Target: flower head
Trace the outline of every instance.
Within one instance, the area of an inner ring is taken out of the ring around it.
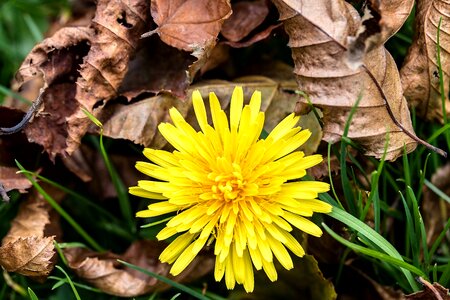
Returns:
[[[236,282],[243,285],[247,292],[253,291],[254,285],[253,265],[257,270],[263,269],[271,281],[276,281],[277,275],[274,264],[274,256],[286,270],[294,267],[288,250],[300,257],[304,255],[303,248],[290,232],[295,227],[313,236],[321,236],[322,230],[307,218],[315,212],[331,212],[331,205],[316,199],[319,193],[329,191],[329,184],[320,182],[298,180],[306,174],[306,169],[323,161],[320,155],[305,156],[303,151],[294,151],[307,140],[312,133],[295,126],[300,118],[292,113],[279,123],[264,140],[259,138],[264,124],[265,113],[260,111],[261,95],[259,91],[254,92],[248,105],[243,106],[243,89],[237,86],[232,95],[229,121],[214,93],[210,93],[209,98],[213,126],[209,125],[205,106],[199,91],[194,91],[192,97],[195,113],[201,131],[195,131],[175,108],[169,110],[173,124],[163,123],[159,125],[159,131],[176,150],[172,152],[145,148],[144,155],[154,163],[137,162],[136,169],[157,180],[139,181],[138,186],[129,188],[131,194],[157,200],[145,210],[137,212],[138,217],[152,217],[177,212],[157,235],[158,241],[177,236],[160,255],[160,261],[173,264],[170,273],[176,275],[183,271],[205,245],[215,242],[214,251],[216,258],[214,276],[218,282],[224,277],[228,289],[234,288]]]

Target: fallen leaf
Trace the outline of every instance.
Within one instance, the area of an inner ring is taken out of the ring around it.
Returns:
[[[405,96],[411,105],[416,107],[417,113],[430,120],[436,120],[443,123],[443,109],[439,84],[440,80],[437,58],[437,31],[440,20],[442,18],[440,37],[440,45],[441,49],[440,54],[443,73],[443,79],[444,95],[446,107],[446,115],[450,114],[450,102],[448,97],[450,78],[448,71],[450,67],[450,37],[449,33],[450,15],[450,7],[447,1],[440,0],[417,0],[415,23],[415,35],[413,43],[410,48],[400,72]]]
[[[5,191],[7,192],[11,190],[17,190],[21,193],[26,193],[26,190],[30,188],[32,185],[28,179],[22,174],[17,174],[18,169],[13,167],[10,167],[0,166],[0,181],[4,186]]]
[[[105,103],[118,96],[118,89],[127,71],[129,60],[136,50],[141,34],[145,31],[149,17],[148,2],[143,0],[123,1],[103,1],[97,2],[95,18],[91,21],[90,28],[80,27],[65,27],[58,31],[50,38],[46,39],[35,47],[27,57],[18,72],[18,82],[22,84],[21,88],[33,81],[43,77],[45,86],[48,86],[44,94],[43,108],[26,129],[26,133],[29,140],[42,145],[53,161],[57,155],[70,154],[76,150],[90,123],[89,119],[81,110],[86,109],[95,115],[100,113]]]
[[[148,17],[148,2],[144,0],[120,1],[112,1],[102,0],[97,3],[96,15],[92,21],[94,32],[89,52],[84,58],[77,81],[76,99],[79,105],[77,111],[67,118],[68,128],[67,145],[66,152],[70,154],[78,148],[81,139],[86,132],[91,122],[82,110],[84,108],[95,115],[99,114],[106,103],[117,96],[117,92],[127,71],[129,62],[135,51],[141,35],[146,29]]]
[[[59,215],[53,212],[50,205],[46,202],[41,194],[35,190],[29,196],[27,200],[20,205],[19,211],[12,223],[9,231],[2,241],[2,245],[0,248],[0,264],[7,272],[15,272],[25,276],[29,276],[39,280],[45,279],[52,270],[56,262],[56,252],[54,249],[54,244],[55,238],[59,237],[61,233],[59,226]],[[58,201],[65,195],[58,191],[45,188]]]
[[[165,246],[163,243],[159,243],[155,241],[137,241],[131,245],[123,255],[119,255],[111,253],[104,253],[100,254],[83,248],[70,248],[64,249],[64,253],[68,261],[70,267],[79,277],[105,292],[109,294],[124,297],[133,297],[151,292],[157,290],[163,290],[169,287],[156,279],[133,269],[124,266],[116,260],[120,259],[150,271],[169,278],[178,282],[183,282],[192,281],[206,274],[212,270],[214,263],[214,258],[201,252],[199,256],[179,275],[175,277],[169,275],[169,270],[171,266],[165,263],[161,263],[158,258]]]
[[[195,58],[185,51],[181,51],[165,44],[156,36],[144,40],[141,47],[130,61],[127,72],[123,80],[119,89],[119,94],[124,96],[129,100],[134,98],[143,93],[154,93],[167,92],[184,99],[186,95],[186,90],[190,82],[189,76],[186,72],[190,65],[194,63]]]
[[[197,51],[201,48],[205,48],[210,44],[215,42],[224,22],[231,14],[230,0],[151,0],[151,14],[155,22],[159,27],[150,33],[157,33],[163,42],[179,49],[190,52]]]
[[[427,282],[422,279],[421,278],[424,288],[424,290],[411,294],[404,296],[408,300],[450,300],[449,289],[444,287],[438,283],[436,283],[436,282],[432,284]]]
[[[256,28],[263,23],[269,12],[268,2],[265,0],[259,0],[257,1],[243,1],[232,4],[232,15],[227,19],[225,21],[220,32],[228,41],[237,42],[245,38]]]
[[[129,140],[146,147],[157,148],[163,148],[167,143],[157,130],[157,126],[162,122],[170,122],[168,111],[171,107],[176,107],[189,123],[198,129],[190,97],[183,101],[169,94],[165,93],[130,104],[114,104],[108,108],[109,112],[102,120],[103,124],[103,134],[109,137]],[[187,94],[191,94],[193,90],[199,90],[206,103],[210,92],[215,92],[224,109],[228,107],[231,96],[235,86],[240,85],[244,90],[244,97],[248,102],[255,89],[262,92],[262,101],[261,110],[266,112],[265,130],[269,132],[285,117],[294,111],[297,95],[283,91],[284,89],[291,90],[296,88],[295,80],[278,82],[262,76],[249,76],[236,79],[233,83],[222,80],[213,80],[200,82],[189,87]],[[320,126],[315,117],[311,115],[300,118],[300,126],[311,129],[314,136],[301,147],[308,153],[315,152],[321,139],[321,131]]]
[[[355,35],[360,21],[356,10],[349,4],[343,1],[318,1],[313,5],[307,5],[306,1],[276,0],[274,2],[278,9],[286,31],[290,37],[289,46],[291,47],[299,89],[307,93],[314,104],[322,109],[324,115],[323,140],[330,142],[337,142],[343,134],[345,125],[352,107],[361,95],[361,100],[351,122],[348,137],[357,142],[364,148],[366,154],[379,158],[383,155],[386,136],[389,132],[389,145],[387,149],[386,160],[393,160],[402,155],[405,147],[407,153],[413,151],[418,144],[397,125],[401,124],[408,132],[413,133],[410,116],[406,101],[402,94],[400,79],[395,63],[389,53],[382,47],[375,48],[365,55],[364,66],[357,69],[350,68],[346,63],[347,38]]]
[[[42,78],[45,83],[48,87],[43,96],[44,99],[40,114],[36,115],[32,122],[26,127],[25,132],[30,142],[34,142],[38,144],[42,145],[52,159],[59,153],[63,153],[66,147],[67,129],[66,118],[72,114],[77,106],[74,98],[76,86],[75,83],[78,65],[82,62],[82,57],[87,53],[91,32],[85,28],[70,27],[61,29],[50,38],[44,40],[32,49],[20,67],[16,76],[17,82],[21,85],[20,89],[26,90],[31,86],[36,87],[35,81],[42,82]]]

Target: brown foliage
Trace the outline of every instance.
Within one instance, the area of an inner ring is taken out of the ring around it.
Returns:
[[[19,211],[12,223],[8,234],[3,238],[0,250],[0,264],[7,272],[14,272],[40,280],[45,279],[52,270],[56,262],[56,252],[54,249],[54,242],[61,234],[59,226],[59,216],[54,213],[49,205],[37,191],[33,191],[29,196],[27,201],[23,202],[20,207]],[[53,191],[53,196],[57,199],[61,199],[63,194]]]
[[[446,105],[446,115],[450,114],[450,102],[448,97],[450,78],[448,72],[450,65],[450,36],[449,31],[450,27],[450,7],[448,2],[440,0],[417,0],[415,27],[415,35],[413,43],[410,48],[401,71],[402,82],[404,90],[404,95],[412,106],[416,107],[418,113],[430,120],[434,119],[443,123],[443,111],[440,87],[440,77],[438,69],[437,52],[437,35],[440,18],[442,18],[440,37],[440,45],[441,49],[440,53],[443,75],[444,98]]]
[[[347,63],[347,37],[356,35],[360,20],[354,8],[343,1],[319,1],[314,5],[307,5],[301,1],[286,1],[275,1],[286,30],[290,37],[290,42],[299,88],[309,94],[313,103],[323,109],[324,119],[324,140],[331,142],[337,141],[343,133],[345,123],[353,106],[360,96],[361,100],[350,125],[351,129],[348,136],[362,145],[368,155],[379,157],[383,154],[386,135],[389,133],[389,143],[386,159],[394,160],[403,153],[404,144],[408,153],[416,148],[416,142],[406,135],[396,122],[402,124],[409,132],[413,132],[407,104],[403,96],[397,68],[391,56],[384,47],[376,47],[365,55],[362,67],[354,68]]]
[[[135,270],[124,266],[116,260],[120,259],[160,275],[168,277],[179,282],[188,282],[200,277],[211,271],[214,263],[214,259],[205,254],[201,254],[192,262],[188,268],[175,278],[169,276],[170,265],[160,262],[157,258],[166,245],[153,241],[137,241],[130,246],[124,254],[120,255],[114,254],[109,252],[100,254],[81,248],[70,248],[63,250],[70,268],[80,277],[108,294],[124,297],[133,297],[153,291],[167,289],[168,286],[154,278]]]

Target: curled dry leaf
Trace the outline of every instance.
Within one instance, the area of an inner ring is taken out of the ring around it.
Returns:
[[[0,264],[7,272],[14,272],[40,280],[45,278],[52,270],[56,261],[56,252],[54,249],[54,240],[60,235],[59,222],[59,218],[57,214],[53,212],[50,206],[37,191],[33,191],[27,200],[21,204],[18,214],[14,220],[8,233],[3,239],[0,249]],[[52,194],[57,200],[62,198],[63,194],[59,192],[53,192]]]
[[[216,44],[216,40],[224,22],[231,14],[230,0],[151,0],[151,14],[158,28],[143,35],[144,38],[157,32],[163,42],[171,46],[191,53],[197,60],[188,67],[188,83],[192,82],[195,75],[207,61]]]
[[[221,29],[223,23],[231,14],[230,0],[151,0],[151,14],[158,28],[147,34],[158,33],[162,41],[169,45],[188,52],[194,52],[204,48],[211,44],[215,44],[215,41]]]
[[[446,115],[450,114],[450,103],[448,95],[449,91],[450,76],[448,72],[450,65],[450,2],[442,0],[417,0],[415,23],[415,35],[413,43],[410,47],[403,66],[400,71],[404,90],[404,95],[412,106],[416,107],[418,113],[428,119],[443,122],[443,111],[440,88],[440,77],[438,68],[437,51],[437,37],[439,21],[442,17],[440,36],[440,45],[441,49],[440,54],[443,77],[444,96],[446,104]]]
[[[124,297],[133,297],[157,290],[162,290],[168,288],[168,286],[151,277],[133,269],[128,268],[117,262],[117,259],[121,259],[137,266],[179,282],[187,282],[192,281],[206,274],[212,270],[214,263],[214,258],[202,253],[192,262],[188,268],[175,278],[169,276],[170,265],[161,262],[157,259],[166,245],[153,241],[137,241],[131,245],[123,255],[118,255],[111,253],[105,253],[101,254],[81,248],[70,248],[63,250],[70,268],[80,277],[106,293],[113,295]]]
[[[358,14],[352,6],[343,1],[318,1],[313,5],[307,5],[306,1],[276,0],[274,2],[280,13],[280,17],[290,38],[289,46],[291,47],[295,66],[294,72],[300,89],[308,94],[314,104],[322,109],[324,116],[324,141],[337,142],[342,135],[351,110],[360,96],[362,98],[351,122],[348,137],[359,143],[365,150],[366,154],[378,157],[383,156],[386,137],[389,135],[389,143],[386,156],[386,160],[394,160],[403,153],[404,146],[407,153],[415,149],[417,143],[397,125],[401,124],[409,133],[413,132],[410,116],[406,101],[403,95],[399,75],[394,61],[384,47],[375,48],[365,56],[363,67],[356,69],[350,68],[346,63],[347,38],[355,35],[360,22]]]
[[[168,110],[172,107],[176,107],[189,123],[196,127],[194,112],[190,98],[183,102],[179,99],[169,94],[161,94],[129,105],[115,104],[110,107],[110,112],[103,121],[104,125],[104,135],[110,137],[130,140],[145,147],[162,148],[166,145],[166,140],[159,134],[157,127],[160,123],[170,121]],[[261,110],[266,111],[265,130],[269,132],[285,117],[294,111],[297,95],[282,91],[285,89],[293,91],[296,87],[295,80],[287,80],[279,82],[260,76],[250,76],[238,79],[233,82],[218,80],[205,81],[191,86],[188,90],[189,95],[195,90],[199,90],[207,103],[209,92],[215,92],[221,102],[223,108],[228,107],[231,95],[236,85],[243,86],[245,99],[249,100],[253,91],[258,90],[262,92],[262,103]],[[321,139],[321,132],[320,125],[312,114],[302,117],[299,124],[303,127],[312,130],[313,134],[309,141],[302,147],[308,153],[314,153]]]
[[[69,129],[66,142],[67,146],[66,150],[69,154],[78,148],[81,138],[86,132],[90,123],[89,118],[83,113],[82,108],[86,109],[95,115],[100,113],[105,103],[117,96],[117,92],[126,73],[131,56],[135,53],[140,36],[145,31],[148,18],[148,1],[143,0],[121,1],[112,1],[102,0],[97,3],[96,13],[91,25],[94,30],[90,51],[84,59],[77,81],[76,98],[78,105],[77,111],[67,118]]]
[[[95,114],[99,113],[106,102],[117,96],[118,89],[125,75],[130,58],[134,53],[140,36],[145,30],[147,20],[149,16],[147,1],[142,0],[124,1],[105,1],[98,1],[95,16],[91,23],[90,28],[78,27],[67,27],[58,31],[50,38],[46,39],[35,47],[27,57],[18,72],[18,80],[22,89],[36,80],[44,80],[44,86],[48,86],[43,96],[44,101],[42,112],[36,116],[26,129],[28,139],[43,146],[53,160],[58,154],[63,155],[75,151],[90,122],[82,110],[82,107]]]
[[[229,41],[234,42],[238,42],[246,37],[257,27],[263,23],[269,12],[268,2],[265,0],[261,0],[257,1],[243,1],[232,4],[232,15],[224,22],[220,33]]]

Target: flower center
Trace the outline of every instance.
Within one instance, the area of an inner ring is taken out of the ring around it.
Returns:
[[[211,191],[217,195],[217,198],[222,199],[228,202],[231,201],[236,201],[240,200],[243,196],[246,183],[241,173],[240,165],[233,163],[233,170],[229,170],[228,174],[221,174],[213,177],[215,183],[211,187]]]

